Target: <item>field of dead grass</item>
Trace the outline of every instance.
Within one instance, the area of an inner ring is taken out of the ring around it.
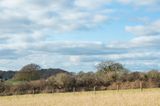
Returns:
[[[0,106],[160,106],[160,89],[146,89],[141,92],[141,91],[137,89],[138,90],[128,90],[112,91],[114,90],[104,91],[90,92],[85,92],[67,93],[63,93],[45,94],[27,95],[22,95],[8,96],[0,97]]]

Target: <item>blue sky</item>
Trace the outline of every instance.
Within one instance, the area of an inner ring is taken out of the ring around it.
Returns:
[[[153,69],[160,69],[160,20],[160,0],[1,0],[0,3],[0,69],[5,70],[19,70],[23,66],[30,63],[34,63],[38,64],[43,68],[62,68],[73,72],[84,71],[96,71],[95,67],[100,61],[111,60],[122,63],[126,67],[134,71],[147,71]]]

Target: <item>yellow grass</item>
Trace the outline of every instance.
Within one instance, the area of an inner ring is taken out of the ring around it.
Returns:
[[[141,90],[122,90],[118,92],[119,91],[104,91],[96,92],[96,94],[93,92],[88,92],[70,93],[65,93],[47,94],[29,95],[11,96],[0,97],[0,106],[160,106],[160,89],[146,89],[142,92],[139,91]]]

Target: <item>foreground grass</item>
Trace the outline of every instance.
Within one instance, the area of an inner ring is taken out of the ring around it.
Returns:
[[[117,91],[102,91],[96,92],[96,94],[93,92],[88,92],[70,93],[64,93],[46,94],[30,95],[26,95],[10,96],[0,97],[0,106],[160,106],[160,89],[146,89],[142,92],[139,90],[120,90],[119,92]]]

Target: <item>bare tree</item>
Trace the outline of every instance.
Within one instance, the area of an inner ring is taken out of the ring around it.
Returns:
[[[108,78],[108,80],[114,81],[118,81],[120,78],[121,76],[122,78],[123,74],[128,72],[129,71],[125,68],[124,68],[122,64],[116,62],[110,61],[106,61],[99,63],[97,66],[98,73],[106,74]]]

